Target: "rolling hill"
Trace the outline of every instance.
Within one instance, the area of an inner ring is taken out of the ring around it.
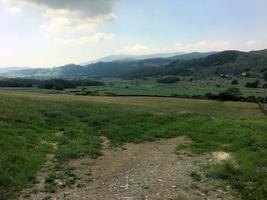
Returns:
[[[92,76],[110,77],[137,78],[151,77],[155,76],[178,75],[189,76],[201,75],[210,76],[223,74],[238,75],[245,73],[252,75],[257,75],[267,70],[267,50],[254,51],[248,52],[234,51],[230,51],[199,53],[200,52],[195,52],[187,54],[177,55],[165,58],[154,58],[139,60],[117,60],[110,62],[99,62],[90,64],[85,66],[73,64],[66,65],[54,68],[34,68],[10,71],[0,74],[0,76],[11,77],[50,78],[58,77],[65,78],[86,78]]]
[[[176,60],[187,60],[201,58],[214,54],[216,52],[210,52],[202,53],[194,52],[192,53],[184,54],[167,57],[163,57],[163,56],[172,55],[174,54],[157,54],[153,56],[162,56],[153,58],[137,60],[124,59],[120,60],[115,60],[111,62],[100,62],[92,63],[88,65],[84,66],[80,65],[72,64],[54,68],[34,68],[22,70],[18,70],[12,71],[5,73],[0,74],[0,76],[11,77],[23,77],[46,78],[56,77],[69,78],[82,78],[90,76],[99,76],[116,77],[120,77],[134,72],[152,68],[157,68],[165,66],[170,64]],[[140,55],[139,58],[142,58]],[[143,56],[144,57],[148,56]]]
[[[140,70],[137,70],[132,73],[127,74],[127,78],[136,78],[153,76],[176,75],[212,75],[226,74],[233,75],[239,75],[245,73],[254,75],[259,74],[267,70],[267,50],[262,50],[260,51],[243,52],[237,51],[225,51],[213,54],[203,58],[188,60],[177,60],[165,66],[159,67],[158,68],[152,67]]]

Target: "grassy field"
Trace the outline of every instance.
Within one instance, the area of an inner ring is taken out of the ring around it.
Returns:
[[[106,86],[93,86],[87,87],[87,91],[97,91],[101,94],[110,94],[108,93],[119,95],[151,95],[170,96],[174,94],[191,96],[194,95],[205,95],[206,93],[210,93],[217,94],[231,87],[235,87],[239,88],[243,96],[252,96],[261,97],[263,94],[263,88],[246,88],[245,86],[246,82],[252,82],[256,79],[246,78],[239,78],[239,85],[232,85],[230,80],[223,78],[214,77],[207,79],[197,79],[189,82],[190,77],[188,78],[181,78],[181,81],[173,84],[163,84],[157,83],[155,79],[141,80],[133,80],[111,79],[99,79],[104,82],[105,82]]]
[[[243,77],[238,79],[239,85],[232,85],[231,80],[224,78],[213,77],[209,78],[195,78],[185,77],[187,78],[180,77],[180,81],[176,83],[170,84],[157,83],[157,79],[153,79],[141,80],[142,79],[134,80],[127,80],[112,78],[99,78],[93,77],[90,79],[100,81],[106,84],[103,86],[95,86],[79,87],[75,89],[67,89],[63,91],[49,89],[51,90],[43,89],[41,90],[37,88],[1,88],[1,90],[11,90],[28,92],[47,93],[71,93],[73,94],[81,92],[90,92],[94,95],[107,96],[114,95],[153,96],[186,96],[190,97],[194,95],[204,96],[208,93],[217,94],[224,91],[229,88],[234,87],[239,88],[242,96],[247,97],[249,96],[262,97],[264,92],[262,87],[256,88],[249,88],[245,87],[245,83],[255,81],[255,78],[247,78]],[[261,84],[264,83],[262,79]],[[191,81],[189,80],[194,79]]]
[[[48,94],[30,91],[0,90],[0,191],[0,200],[11,199],[18,195],[22,189],[34,183],[36,174],[46,159],[46,155],[51,153],[55,154],[58,163],[57,167],[63,166],[68,160],[85,156],[96,157],[100,155],[101,146],[99,137],[103,135],[109,138],[113,146],[118,146],[124,143],[133,142],[151,141],[161,138],[167,138],[185,135],[192,139],[191,150],[197,154],[206,152],[225,151],[233,155],[232,159],[215,166],[208,166],[207,176],[226,180],[241,194],[243,199],[265,199],[267,192],[267,175],[266,171],[267,163],[267,118],[261,112],[256,104],[236,102],[222,102],[201,100],[147,97],[100,97],[78,96],[67,94]],[[57,144],[57,149],[53,148],[53,144]]]

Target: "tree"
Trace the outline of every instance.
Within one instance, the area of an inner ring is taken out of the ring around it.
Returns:
[[[267,81],[267,72],[265,72],[264,75],[264,80]]]
[[[255,82],[247,82],[245,85],[245,87],[252,88],[258,88],[258,87],[260,83],[260,81],[258,80],[253,81]]]
[[[222,100],[239,100],[241,95],[242,95],[239,89],[237,88],[229,88],[224,91],[220,93],[219,92],[218,98]]]
[[[170,77],[165,77],[157,80],[158,83],[172,84],[173,83],[179,82],[181,80],[177,77],[176,77],[168,76]]]
[[[236,80],[232,80],[231,84],[234,85],[238,85],[238,80],[234,79]]]

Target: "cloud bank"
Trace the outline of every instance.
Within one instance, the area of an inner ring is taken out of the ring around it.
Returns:
[[[112,12],[115,4],[119,0],[0,0],[1,4],[4,6],[6,11],[12,12],[16,12],[21,11],[20,7],[31,6],[43,10],[43,16],[47,19],[41,27],[51,33],[56,32],[60,32],[71,31],[73,32],[78,31],[91,30],[95,29],[102,24],[116,19],[116,15]]]
[[[78,13],[81,15],[88,17],[96,17],[111,14],[115,3],[119,1],[117,0],[0,0],[0,1],[3,5],[7,5],[14,6],[26,4],[28,3],[33,4],[40,7],[44,7],[49,9],[60,10],[66,10]]]
[[[85,44],[85,45],[89,44],[93,44],[106,41],[111,40],[116,37],[116,35],[112,33],[96,33],[96,34],[89,36],[84,36],[76,38],[66,38],[68,39],[61,38],[57,38],[56,37],[55,42],[68,45],[78,44],[82,45]]]
[[[194,43],[177,43],[171,46],[158,47],[152,48],[154,47],[150,47],[140,44],[136,44],[124,47],[123,49],[119,50],[119,53],[128,54],[133,54],[137,55],[146,54],[153,54],[167,52],[182,52],[203,51],[220,51],[233,48],[232,47],[232,43],[229,41],[223,41],[225,40],[219,41],[208,41],[205,40]]]
[[[22,1],[33,3],[36,5],[40,6],[44,6],[51,9],[60,10],[66,10],[76,12],[82,15],[89,17],[96,17],[106,15],[108,15],[112,12],[114,4],[119,0],[24,0]]]

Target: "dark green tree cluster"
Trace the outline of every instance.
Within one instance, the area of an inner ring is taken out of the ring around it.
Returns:
[[[178,82],[181,80],[177,77],[171,76],[167,77],[166,77],[158,79],[157,82],[160,83],[169,84]]]
[[[43,89],[50,89],[61,90],[65,89],[74,88],[81,86],[97,86],[104,85],[104,83],[99,81],[85,80],[73,80],[59,79],[61,78],[55,79],[43,80],[29,79],[13,78],[11,79],[7,78],[5,79],[0,79],[0,87],[37,87]]]
[[[252,88],[258,88],[260,84],[260,81],[258,80],[253,81],[255,82],[247,82],[245,85],[245,87]]]

